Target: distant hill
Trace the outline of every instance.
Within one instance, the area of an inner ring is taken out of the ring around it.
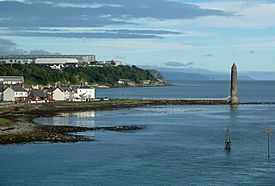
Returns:
[[[156,79],[165,80],[165,78],[159,71],[155,70],[148,70],[151,74],[152,76],[156,78]]]
[[[45,85],[52,84],[58,82],[65,84],[79,84],[80,82],[84,82],[109,85],[112,86],[117,86],[120,79],[126,80],[132,84],[142,84],[144,80],[150,80],[149,82],[157,83],[161,84],[159,73],[156,71],[144,70],[135,66],[109,66],[107,65],[102,67],[88,66],[82,66],[78,67],[70,66],[66,67],[61,70],[52,69],[48,66],[44,65],[30,64],[20,64],[6,65],[2,64],[0,67],[0,76],[6,76],[8,75],[13,76],[15,75],[24,76],[26,84],[38,84]]]
[[[197,73],[191,73],[175,71],[161,71],[161,73],[165,78],[167,81],[171,81],[186,80],[209,80],[212,78],[210,77],[209,76]]]
[[[230,73],[226,74],[227,73],[193,73],[174,71],[161,71],[162,75],[169,81],[178,80],[230,80]],[[239,74],[238,77],[239,80],[252,80],[254,79],[250,77],[245,75]]]
[[[138,67],[140,67],[144,69],[149,69],[154,68],[162,74],[167,81],[189,80],[230,80],[230,71],[227,73],[211,71],[204,69],[197,69],[181,68],[177,68],[159,67],[155,67],[144,65],[142,65]],[[244,73],[239,73],[238,75],[238,79],[241,80],[252,80],[255,78],[253,78],[248,75]]]
[[[275,80],[275,72],[269,71],[270,72],[266,71],[268,72],[253,71],[249,71],[244,74],[248,76],[249,76],[256,80]]]

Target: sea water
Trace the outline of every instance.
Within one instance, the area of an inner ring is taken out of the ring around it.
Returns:
[[[147,98],[224,98],[230,96],[230,81],[179,81],[177,82],[173,82],[174,86],[158,87],[147,87],[125,88],[97,89],[97,96],[100,97],[123,98],[130,98],[134,99],[136,98],[140,99]],[[275,81],[238,81],[238,95],[239,99],[243,102],[257,101],[263,101],[261,102],[270,101],[275,102]]]
[[[270,142],[271,159],[267,159],[267,138],[264,134],[267,129],[275,130],[275,105],[241,105],[237,106],[221,105],[217,106],[207,105],[191,105],[179,106],[149,106],[108,111],[91,111],[71,113],[62,113],[60,117],[36,118],[34,121],[42,124],[88,126],[88,127],[101,126],[134,125],[143,126],[142,130],[131,132],[114,132],[102,131],[79,133],[90,137],[96,140],[91,142],[67,143],[34,143],[19,145],[0,145],[0,185],[275,185],[275,142],[272,135]],[[128,88],[124,89],[129,97],[141,96],[138,92],[147,97],[153,96],[153,92],[160,97],[172,93],[170,89],[174,89],[175,94],[179,96],[181,92],[192,92],[200,86],[204,86],[204,94],[219,97],[227,94],[226,87],[229,82],[222,82],[212,83],[211,87],[220,87],[221,92],[215,94],[199,82],[194,82],[189,85],[197,88],[188,90],[184,89],[185,84],[179,86],[159,88]],[[274,82],[244,82],[239,85],[240,93],[249,100],[270,101],[274,100]],[[231,129],[232,141],[232,150],[229,152],[224,149],[224,142],[227,127]],[[116,89],[111,92],[118,95],[122,89]],[[101,90],[100,95],[106,94],[111,90]],[[196,98],[203,94],[198,91]]]

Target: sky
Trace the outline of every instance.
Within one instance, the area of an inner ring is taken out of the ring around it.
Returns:
[[[235,61],[240,71],[275,71],[275,0],[169,0],[0,0],[0,54],[42,54],[52,53],[71,54],[95,54],[98,60],[108,60],[112,59],[121,61],[125,64],[138,65],[163,66],[174,68],[200,68],[223,72],[227,71]]]

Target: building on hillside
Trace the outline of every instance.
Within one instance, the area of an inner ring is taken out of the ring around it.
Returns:
[[[151,80],[144,80],[141,82],[145,85],[149,85],[151,82]]]
[[[39,64],[53,65],[70,64],[76,64],[74,63],[80,64],[85,63],[87,64],[91,62],[95,62],[96,60],[96,56],[94,55],[4,55],[0,56],[0,64],[28,64],[32,63]]]
[[[56,88],[52,91],[52,97],[53,101],[68,101],[73,100],[74,96],[74,92],[68,87],[61,86]]]
[[[47,100],[47,95],[43,90],[39,89],[31,89],[29,93],[29,99],[30,101],[41,102],[46,102]]]
[[[120,61],[110,60],[112,61],[106,61],[105,65],[106,64],[114,66],[117,66],[122,65],[122,62]]]
[[[81,86],[77,88],[76,91],[74,98],[74,101],[91,101],[89,100],[95,99],[96,95],[95,88],[94,88],[87,86]]]
[[[24,82],[24,77],[22,76],[0,76],[0,84],[5,85],[14,85],[18,84],[22,85]]]
[[[121,85],[125,85],[134,86],[135,84],[136,83],[128,79],[121,79],[118,81],[116,82]]]
[[[5,56],[0,56],[0,64],[29,64],[33,62],[33,61],[32,59],[20,58],[21,57],[17,58],[12,58],[14,57],[8,58],[3,57]]]
[[[103,65],[107,63],[104,61],[97,61],[96,63],[100,65]]]
[[[117,83],[123,85],[127,83],[127,82],[131,82],[130,81],[129,79],[119,79],[119,81],[117,81]]]
[[[24,102],[28,101],[28,91],[22,87],[20,86],[13,86],[6,88],[3,92],[3,101],[9,101]]]
[[[79,61],[75,58],[39,58],[35,59],[35,64],[48,65],[53,69],[60,69],[66,65],[73,65],[77,66],[79,65]]]
[[[96,60],[96,56],[94,55],[81,55],[83,56],[76,58],[80,61],[78,62],[86,63],[95,62]]]

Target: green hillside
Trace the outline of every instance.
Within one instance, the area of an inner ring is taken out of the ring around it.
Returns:
[[[21,65],[21,64],[6,65],[2,64],[4,65],[0,65],[0,76],[24,76],[26,84],[38,84],[45,85],[52,84],[57,82],[69,84],[78,84],[81,82],[87,82],[91,84],[93,83],[109,85],[114,86],[118,86],[117,82],[121,79],[128,80],[137,84],[141,84],[145,80],[149,80],[154,84],[163,84],[158,81],[158,76],[150,71],[141,69],[135,66],[108,66],[100,67],[90,66],[76,67],[70,66],[66,67],[61,70],[52,69],[46,65],[26,64]]]

